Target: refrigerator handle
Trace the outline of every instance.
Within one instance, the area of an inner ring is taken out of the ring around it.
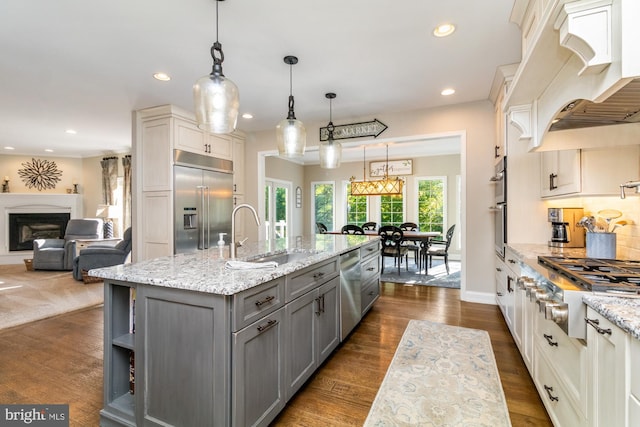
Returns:
[[[210,232],[211,227],[210,214],[211,216],[210,209],[210,194],[209,187],[205,185],[204,189],[206,192],[206,217],[204,220],[204,224],[206,224],[206,229],[207,237],[205,243],[205,249],[208,249],[210,246]]]
[[[204,202],[205,186],[197,186],[196,188],[199,193],[199,197],[200,201],[198,208],[199,212],[198,223],[198,243],[197,248],[200,250],[204,249],[204,232],[205,234],[204,227],[205,222],[204,213]]]

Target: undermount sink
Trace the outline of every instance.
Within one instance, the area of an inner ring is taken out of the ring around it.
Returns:
[[[315,254],[311,252],[282,252],[279,253],[268,255],[257,257],[259,258],[249,259],[248,261],[257,263],[274,262],[274,261],[281,265],[302,260],[311,256]]]

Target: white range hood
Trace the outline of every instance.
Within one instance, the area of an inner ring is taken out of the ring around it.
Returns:
[[[520,140],[527,140],[529,151],[539,148],[554,119],[559,116],[565,107],[576,100],[585,100],[601,103],[640,76],[640,57],[637,53],[640,36],[640,1],[636,0],[515,0],[511,18],[522,30],[523,58],[510,82],[505,96],[504,109],[511,123],[521,131]]]

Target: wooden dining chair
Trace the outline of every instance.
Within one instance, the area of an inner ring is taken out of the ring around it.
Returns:
[[[328,230],[326,226],[322,223],[318,222],[316,223],[317,233],[322,234],[326,234]]]
[[[431,239],[429,247],[425,250],[425,263],[427,257],[429,262],[429,267],[433,266],[432,265],[432,261],[433,257],[443,257],[447,273],[449,275],[448,254],[448,250],[450,246],[454,232],[455,224],[448,229],[444,240],[436,239]]]
[[[405,240],[402,243],[408,250],[413,252],[414,256],[414,261],[416,265],[420,266],[420,260],[419,256],[420,246],[418,242]],[[417,224],[412,222],[405,222],[400,225],[400,229],[404,232],[405,231],[419,231]]]
[[[360,227],[356,225],[352,224],[346,224],[348,225],[344,225],[341,229],[341,233],[344,234],[351,234],[364,235],[364,230]]]
[[[375,222],[367,222],[362,225],[362,229],[366,231],[366,230],[375,231],[377,228],[377,223]]]
[[[402,245],[403,233],[399,227],[389,225],[380,227],[378,233],[382,241],[381,258],[382,264],[381,269],[381,273],[384,273],[384,261],[385,257],[394,257],[394,265],[397,264],[398,270],[398,274],[400,274],[400,267],[404,256],[406,269],[408,272],[408,249]]]

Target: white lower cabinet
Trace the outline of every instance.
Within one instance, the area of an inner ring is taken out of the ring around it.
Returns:
[[[628,397],[628,426],[640,426],[640,366],[638,362],[640,359],[640,340],[629,337],[629,361],[633,361],[633,363],[629,363],[629,367],[630,375],[629,374],[630,387]]]
[[[591,388],[590,405],[591,411],[592,427],[638,426],[639,424],[627,424],[626,415],[626,404],[628,395],[627,364],[627,344],[629,337],[626,333],[594,310],[587,307],[587,338],[590,370]]]

